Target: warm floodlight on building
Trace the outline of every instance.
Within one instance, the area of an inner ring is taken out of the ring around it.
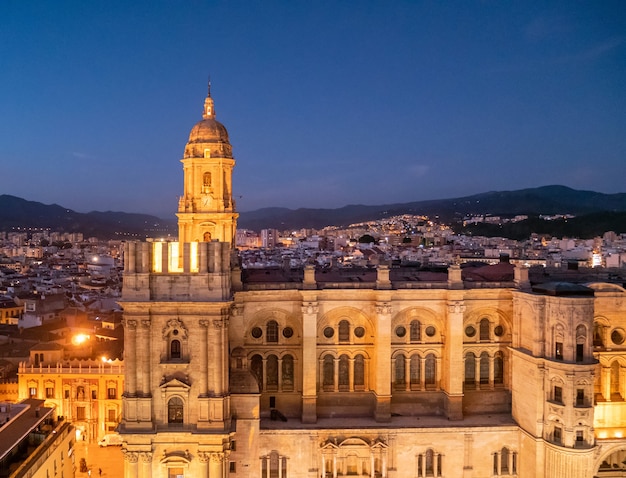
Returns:
[[[72,339],[72,343],[75,345],[79,345],[83,344],[90,339],[90,336],[86,334],[76,334]]]

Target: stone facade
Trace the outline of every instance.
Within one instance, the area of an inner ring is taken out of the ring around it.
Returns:
[[[225,129],[210,116],[211,124],[195,127],[185,150],[184,198],[179,206],[180,243],[130,243],[126,244],[123,298],[125,337],[125,382],[121,430],[124,440],[126,478],[177,477],[335,477],[348,475],[390,477],[485,477],[502,476],[586,478],[620,472],[626,448],[622,435],[626,427],[626,339],[625,289],[611,284],[547,284],[530,286],[527,269],[509,267],[510,279],[480,284],[465,282],[459,266],[451,266],[445,281],[392,280],[388,267],[378,266],[375,283],[323,282],[323,272],[307,267],[300,282],[246,282],[232,260],[232,239],[236,222],[229,181],[234,162]],[[195,214],[189,209],[215,177],[224,179],[219,187],[220,207]],[[212,163],[198,152],[211,143],[226,157]],[[214,115],[210,94],[205,103],[205,115]]]

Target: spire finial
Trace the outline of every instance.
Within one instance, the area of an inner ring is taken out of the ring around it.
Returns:
[[[214,118],[215,115],[213,101],[211,97],[211,80],[209,75],[207,87],[208,89],[208,94],[205,100],[204,106],[203,117],[205,119]]]

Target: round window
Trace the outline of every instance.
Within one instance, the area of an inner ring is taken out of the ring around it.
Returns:
[[[326,327],[323,332],[325,337],[328,338],[329,338],[333,337],[334,333],[334,329],[331,327]]]
[[[261,337],[263,332],[262,333],[262,329],[259,327],[254,327],[251,332],[252,337],[253,337],[257,339]]]
[[[470,325],[471,326],[467,326],[465,330],[465,333],[467,337],[474,337],[476,333],[476,330],[474,326]]]
[[[283,336],[286,338],[291,338],[293,335],[293,329],[290,327],[285,327],[282,332]]]
[[[354,329],[354,335],[358,338],[362,338],[365,334],[365,330],[364,328],[359,326]]]
[[[499,325],[494,328],[494,334],[498,337],[500,337],[504,335],[504,328],[500,325]]]
[[[404,337],[406,334],[406,328],[403,326],[398,326],[395,330],[396,335],[399,337]]]
[[[615,344],[620,345],[624,342],[625,338],[624,337],[624,332],[620,329],[616,329],[612,331],[611,335],[611,339]]]
[[[179,331],[176,329],[175,328],[172,332],[172,334],[176,336],[177,335],[179,334]]]
[[[432,337],[435,335],[436,331],[435,327],[431,326],[427,326],[429,327],[426,327],[425,332],[428,337]]]

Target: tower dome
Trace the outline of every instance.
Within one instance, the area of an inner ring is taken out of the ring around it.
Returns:
[[[219,122],[215,119],[214,103],[210,91],[210,83],[209,85],[208,94],[204,104],[203,119],[194,125],[191,130],[187,144],[185,148],[184,158],[201,157],[207,157],[207,155],[214,157],[232,158],[232,148],[229,142],[228,133],[224,125]]]

